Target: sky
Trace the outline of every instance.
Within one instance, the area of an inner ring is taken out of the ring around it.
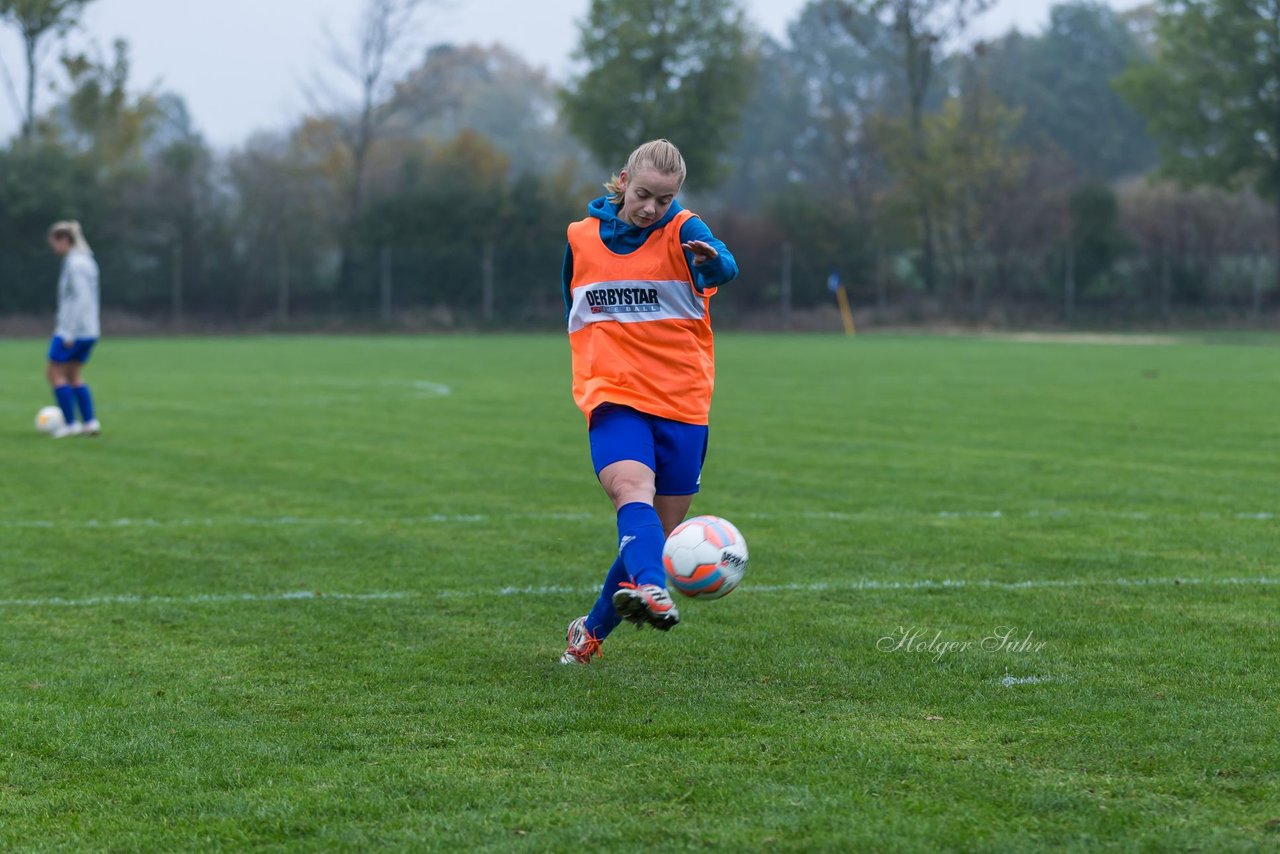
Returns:
[[[105,55],[112,40],[122,36],[130,43],[134,88],[175,91],[185,98],[198,128],[216,148],[240,145],[253,131],[283,129],[307,109],[307,83],[326,67],[326,28],[339,36],[350,30],[365,0],[92,0],[74,43],[82,47],[96,44]],[[575,24],[585,15],[589,0],[445,0],[445,7],[429,9],[422,19],[425,43],[503,43],[560,79],[567,74],[577,33]],[[994,37],[1013,27],[1032,33],[1043,26],[1054,0],[996,0],[991,9],[973,23],[974,37]],[[744,0],[750,19],[763,31],[781,37],[806,0]],[[17,39],[8,27],[0,36],[0,59],[21,92],[23,87],[22,50]],[[0,139],[15,133],[19,121],[8,94],[0,87]],[[49,55],[44,66],[53,71],[57,57]],[[40,92],[41,104],[48,105],[51,95]]]

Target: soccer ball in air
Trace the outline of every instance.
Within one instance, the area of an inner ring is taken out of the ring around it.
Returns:
[[[694,598],[713,599],[723,597],[738,586],[746,570],[748,559],[747,545],[743,536],[736,527],[726,520],[715,516],[700,516],[685,521],[673,530],[663,549],[663,563],[670,585],[681,593]]]
[[[66,425],[60,408],[53,406],[46,406],[37,413],[35,420],[35,426],[37,430],[42,433],[49,434]]]

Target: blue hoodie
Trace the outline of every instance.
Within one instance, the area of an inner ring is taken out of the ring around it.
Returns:
[[[647,240],[653,231],[668,224],[682,209],[678,201],[673,201],[666,214],[655,224],[642,228],[630,224],[617,217],[620,206],[609,201],[607,197],[599,197],[588,205],[588,214],[600,220],[600,237],[608,249],[616,254],[627,255],[639,249]],[[701,264],[694,265],[692,253],[686,251],[685,255],[695,287],[700,291],[710,287],[716,287],[733,281],[740,273],[736,261],[723,242],[717,239],[701,219],[694,217],[687,220],[680,229],[680,242],[702,241],[714,248],[719,255]],[[571,284],[573,276],[572,248],[567,246],[562,271],[563,290],[567,309],[572,305]]]

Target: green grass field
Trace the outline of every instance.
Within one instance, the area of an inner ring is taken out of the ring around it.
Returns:
[[[552,336],[105,341],[89,369],[106,432],[100,440],[46,440],[30,424],[46,400],[39,341],[0,343],[0,849],[445,849],[602,850],[640,847],[805,850],[1275,850],[1280,842],[1280,557],[1280,347],[1219,345],[1105,346],[908,337],[858,338],[722,335],[711,453],[695,510],[727,516],[745,531],[753,559],[742,589],[722,601],[681,603],[685,622],[669,635],[620,628],[591,669],[559,666],[565,623],[585,612],[614,551],[614,517],[590,472],[583,421],[568,398],[567,344]],[[994,650],[999,626],[1028,644]]]

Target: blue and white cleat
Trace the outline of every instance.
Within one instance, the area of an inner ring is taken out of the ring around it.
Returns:
[[[78,421],[73,423],[64,425],[57,428],[50,434],[52,438],[59,439],[71,437],[83,436],[84,428]]]

